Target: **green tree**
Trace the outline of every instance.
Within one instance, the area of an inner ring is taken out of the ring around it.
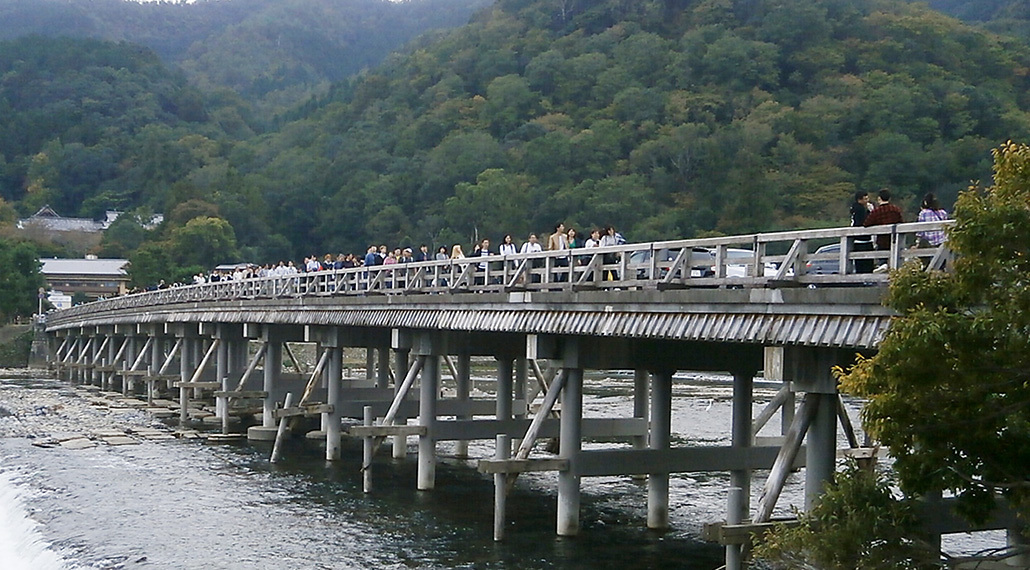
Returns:
[[[763,538],[756,550],[756,557],[766,560],[775,568],[835,570],[879,570],[888,568],[902,570],[937,568],[937,555],[919,535],[913,501],[894,497],[889,478],[859,468],[850,460],[844,470],[836,473],[833,482],[810,511],[798,515],[798,526],[778,526]]]
[[[38,289],[46,285],[40,270],[40,265],[37,253],[32,245],[22,242],[17,243],[6,240],[0,240],[0,265],[3,269],[0,274],[0,321],[7,321],[17,316],[27,316],[35,313],[38,307]]]
[[[122,214],[104,231],[100,245],[100,254],[106,257],[121,258],[125,257],[132,251],[139,247],[147,237],[147,231],[142,225],[138,216],[133,214]]]
[[[167,243],[161,242],[149,242],[143,244],[129,256],[129,274],[132,286],[143,288],[153,286],[163,280],[169,283],[174,282],[173,275],[177,272],[177,268],[172,259]]]
[[[1008,143],[995,150],[994,186],[984,189],[973,187],[961,195],[955,209],[956,226],[948,233],[948,244],[958,256],[950,272],[925,272],[915,263],[893,274],[887,303],[898,313],[874,357],[863,359],[841,379],[843,389],[869,399],[862,415],[867,430],[890,449],[902,489],[910,495],[952,490],[958,497],[960,512],[973,520],[984,520],[1000,493],[1026,517],[1030,514],[1030,282],[1030,146]]]
[[[235,261],[238,254],[236,239],[232,226],[225,219],[214,217],[198,217],[190,220],[184,226],[174,229],[169,236],[169,244],[175,262],[181,266],[196,266],[209,268],[220,263]]]

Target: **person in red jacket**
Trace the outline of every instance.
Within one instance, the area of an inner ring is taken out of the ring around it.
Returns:
[[[895,205],[890,202],[891,198],[891,192],[885,188],[879,191],[878,198],[878,205],[865,219],[863,225],[867,227],[879,225],[888,225],[902,223],[903,219],[901,210]],[[890,250],[891,238],[890,234],[881,234],[876,236],[876,249],[882,251]]]

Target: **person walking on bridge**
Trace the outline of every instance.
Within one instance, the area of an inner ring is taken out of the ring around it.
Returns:
[[[869,196],[867,191],[857,191],[855,195],[850,209],[851,227],[864,227],[864,222],[871,212],[873,208],[869,201]],[[872,236],[866,235],[853,238],[853,252],[866,252],[873,251],[874,247],[873,243]],[[872,273],[873,269],[873,259],[858,259],[854,261],[855,273]]]
[[[889,189],[884,188],[879,191],[878,196],[878,205],[866,218],[863,224],[866,228],[878,225],[889,225],[903,223],[903,218],[900,208],[890,202],[892,197]],[[891,234],[878,234],[875,240],[877,250],[886,251],[890,249],[891,243]],[[885,264],[873,270],[876,272],[886,271],[888,268]]]

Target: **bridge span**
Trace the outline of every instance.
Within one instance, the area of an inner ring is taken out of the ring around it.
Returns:
[[[727,470],[732,478],[725,521],[713,531],[727,546],[727,568],[740,568],[745,532],[769,521],[787,476],[796,468],[805,467],[806,505],[816,498],[834,472],[839,422],[856,456],[864,455],[840,401],[831,369],[874,351],[893,315],[881,304],[887,273],[855,273],[855,261],[869,260],[895,269],[908,261],[939,270],[951,255],[946,247],[916,248],[916,233],[949,226],[950,221],[865,228],[844,228],[686,240],[340,270],[178,287],[100,301],[49,314],[52,365],[63,379],[127,393],[144,392],[151,403],[174,398],[181,423],[193,421],[208,402],[227,436],[253,415],[258,423],[246,430],[250,439],[273,439],[299,417],[319,418],[318,436],[326,440],[326,460],[339,461],[341,436],[363,437],[365,486],[371,492],[375,453],[385,439],[392,439],[394,457],[405,458],[408,437],[417,439],[417,488],[430,491],[436,484],[437,441],[456,441],[458,455],[467,454],[469,440],[495,440],[494,456],[478,458],[478,468],[495,479],[495,539],[504,538],[505,496],[520,472],[557,471],[557,534],[579,533],[580,477],[611,475],[647,476],[648,527],[659,529],[669,526],[669,473]],[[724,372],[733,377],[733,414],[730,446],[685,447],[671,445],[672,384],[676,371]],[[633,417],[583,418],[584,371],[612,369],[634,371]],[[470,370],[475,357],[491,358],[497,379],[490,398],[473,398]],[[753,379],[760,374],[782,386],[764,411],[753,415]],[[889,251],[854,251],[853,238],[873,234],[890,235]],[[343,371],[343,349],[364,350],[365,373],[357,378]],[[295,361],[293,343],[309,343],[317,356],[310,371]],[[778,415],[783,436],[771,443],[754,435]],[[762,493],[751,497],[751,477],[754,470],[770,470]],[[557,454],[535,450],[538,439],[559,437]],[[583,449],[584,440],[623,440],[603,448]],[[285,372],[284,358],[293,359],[297,373]]]

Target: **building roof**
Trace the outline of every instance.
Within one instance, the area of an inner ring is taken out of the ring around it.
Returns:
[[[41,259],[42,265],[41,273],[48,277],[60,275],[93,276],[99,277],[104,276],[119,278],[128,278],[126,268],[129,262],[124,259]]]
[[[17,225],[21,229],[31,226],[37,226],[50,231],[77,231],[93,233],[103,231],[111,224],[107,220],[99,222],[89,218],[74,218],[62,217],[48,205],[47,205],[28,218],[19,220]]]

